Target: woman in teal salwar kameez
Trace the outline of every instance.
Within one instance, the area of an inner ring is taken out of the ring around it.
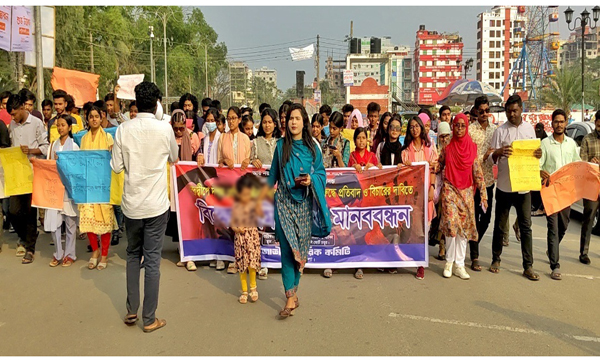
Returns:
[[[322,154],[313,140],[308,116],[304,108],[299,104],[293,104],[290,109],[286,126],[285,137],[278,141],[272,163],[268,180],[271,187],[277,185],[277,190],[275,194],[275,236],[280,245],[282,267],[281,272],[287,301],[284,308],[279,314],[283,318],[293,315],[295,309],[299,307],[298,298],[296,294],[302,272],[306,263],[312,235],[322,237],[329,234],[331,227],[330,217],[325,198],[326,175],[322,160]],[[305,179],[297,185],[295,180],[306,174]]]

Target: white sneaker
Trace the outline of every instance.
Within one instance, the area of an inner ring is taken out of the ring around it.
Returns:
[[[225,269],[225,265],[224,261],[219,260],[219,261],[216,262],[216,270],[221,270]]]
[[[452,276],[452,272],[453,262],[447,262],[445,265],[443,273],[443,275],[445,278],[449,278]]]
[[[466,280],[470,279],[470,276],[466,271],[464,266],[459,267],[455,268],[454,273],[457,276],[461,279]]]

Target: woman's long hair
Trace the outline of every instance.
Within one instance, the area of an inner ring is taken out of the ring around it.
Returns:
[[[410,130],[410,125],[412,121],[417,122],[421,129],[421,134],[420,132],[419,139],[420,137],[424,146],[430,147],[431,145],[423,123],[421,119],[417,116],[415,116],[407,123],[407,129],[403,147],[402,146],[402,150],[407,149],[414,140]]]
[[[290,107],[288,112],[286,116],[286,130],[283,143],[282,156],[282,161],[284,166],[289,160],[291,154],[293,138],[289,128],[289,117],[294,110],[299,110],[301,114],[303,120],[302,139],[303,143],[310,151],[314,160],[316,154],[315,143],[312,136],[311,131],[311,126],[308,115],[304,107],[301,104],[295,103],[290,106]]]
[[[276,111],[270,108],[265,108],[261,114],[261,122],[259,125],[258,131],[256,137],[264,137],[266,136],[265,132],[263,128],[263,124],[262,122],[265,116],[267,116],[267,115],[271,117],[274,124],[274,129],[272,135],[273,138],[280,138],[281,136],[281,132],[279,126],[279,122],[278,118],[277,113]]]

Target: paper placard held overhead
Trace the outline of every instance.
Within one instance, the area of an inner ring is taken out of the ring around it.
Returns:
[[[144,81],[144,74],[134,74],[132,75],[121,75],[117,82],[120,87],[117,93],[117,98],[127,100],[135,100],[135,94],[134,90],[137,85]]]

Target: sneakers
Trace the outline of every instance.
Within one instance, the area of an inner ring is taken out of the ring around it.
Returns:
[[[424,278],[424,269],[421,265],[421,267],[418,267],[416,276],[414,277],[419,280],[423,280]]]
[[[464,266],[461,266],[454,269],[454,275],[458,276],[461,279],[466,280],[470,279],[470,276],[466,271]]]
[[[258,279],[261,280],[267,280],[268,276],[268,268],[264,267],[265,268],[261,268],[258,274]]]
[[[119,237],[118,233],[113,233],[111,241],[111,246],[115,246],[119,244]]]
[[[446,278],[451,278],[452,274],[453,262],[447,262],[445,265],[443,272],[443,276]]]
[[[225,265],[224,261],[219,260],[219,261],[216,262],[216,270],[223,270],[225,269]]]

